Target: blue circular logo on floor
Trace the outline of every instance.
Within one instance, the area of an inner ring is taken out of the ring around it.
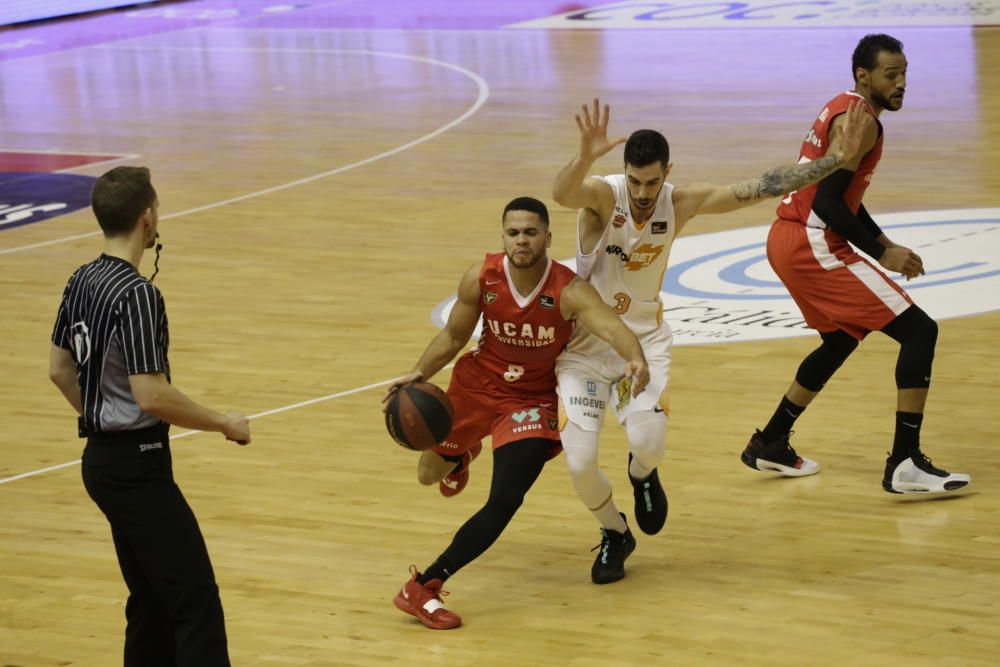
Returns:
[[[674,242],[659,296],[664,304],[663,316],[673,329],[675,345],[762,340],[814,335],[801,316],[801,312],[769,265],[765,250],[769,226],[763,226],[681,237]],[[914,250],[923,259],[927,274],[909,282],[896,275],[889,276],[909,293],[917,304],[936,319],[962,317],[1000,310],[1000,208],[891,213],[875,216],[891,240]],[[455,300],[454,296],[436,306],[431,320],[443,327]],[[575,259],[563,262],[575,269]]]

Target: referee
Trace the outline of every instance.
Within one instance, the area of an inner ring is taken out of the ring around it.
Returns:
[[[197,404],[170,384],[167,319],[162,294],[137,271],[145,249],[153,247],[157,236],[158,202],[147,168],[117,167],[97,179],[92,194],[92,207],[105,237],[105,252],[96,260],[79,268],[70,278],[63,295],[52,336],[50,377],[79,415],[80,436],[87,438],[81,470],[86,491],[108,519],[120,567],[128,590],[124,658],[125,667],[213,667],[230,665],[222,606],[207,549],[195,517],[173,479],[168,434],[169,425],[222,433],[229,439],[245,445],[251,441],[248,420],[240,413],[221,414]]]

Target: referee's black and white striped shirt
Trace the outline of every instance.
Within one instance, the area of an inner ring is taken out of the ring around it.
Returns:
[[[160,291],[125,260],[103,254],[100,258],[79,268],[69,279],[58,312],[52,338],[54,344],[70,351],[74,360],[83,403],[83,418],[89,431],[117,431],[138,429],[156,425],[160,419],[139,409],[131,391],[128,376],[145,373],[165,373],[169,382],[168,328],[164,302]]]

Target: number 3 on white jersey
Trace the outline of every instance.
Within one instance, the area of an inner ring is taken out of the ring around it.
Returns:
[[[507,382],[514,382],[521,378],[525,371],[524,367],[511,364],[503,376]]]
[[[623,292],[619,292],[614,295],[615,303],[612,309],[619,315],[626,313],[628,311],[631,301],[631,297],[627,294]]]

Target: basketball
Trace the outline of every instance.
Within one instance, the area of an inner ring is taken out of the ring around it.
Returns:
[[[434,447],[443,442],[451,430],[453,417],[453,408],[449,399],[443,390],[432,384],[424,382],[414,382],[403,386],[392,396],[385,414],[386,427],[391,437],[401,446],[412,450],[423,451]]]

